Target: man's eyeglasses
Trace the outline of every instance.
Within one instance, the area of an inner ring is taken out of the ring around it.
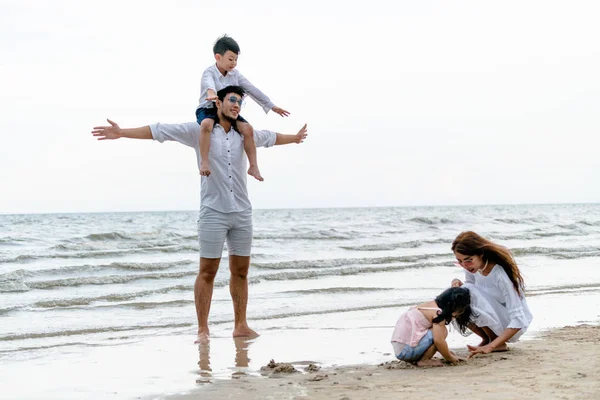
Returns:
[[[235,104],[235,103],[239,104],[240,107],[242,107],[244,103],[242,98],[239,99],[235,96],[231,96],[227,99],[232,103]]]

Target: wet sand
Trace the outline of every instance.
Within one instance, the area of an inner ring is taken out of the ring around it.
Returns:
[[[261,376],[239,375],[230,380],[215,380],[208,383],[199,383],[200,387],[193,392],[172,396],[155,396],[149,398],[168,398],[172,400],[215,399],[325,399],[349,400],[360,399],[396,399],[400,396],[410,396],[416,398],[432,398],[439,395],[449,399],[505,399],[509,398],[530,399],[587,399],[600,398],[600,326],[581,325],[565,327],[542,333],[537,338],[512,345],[510,351],[476,357],[464,363],[434,368],[417,368],[404,362],[394,361],[392,355],[386,363],[323,368],[298,364],[293,365],[294,372],[288,367],[278,368],[285,372],[274,372],[275,368],[264,366]],[[455,349],[459,355],[468,355],[467,349]]]

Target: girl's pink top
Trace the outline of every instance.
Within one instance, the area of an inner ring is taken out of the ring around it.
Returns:
[[[401,343],[413,347],[417,345],[427,332],[433,325],[418,308],[415,307],[410,309],[400,316],[397,322],[392,336],[391,341]]]

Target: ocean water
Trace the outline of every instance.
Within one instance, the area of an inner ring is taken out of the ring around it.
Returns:
[[[213,338],[210,345],[198,348],[192,344],[197,326],[193,298],[193,284],[198,271],[197,212],[108,213],[25,215],[0,215],[0,388],[0,398],[130,398],[183,392],[215,379],[235,378],[235,374],[255,374],[271,358],[332,364],[371,362],[389,359],[389,335],[398,315],[410,305],[433,298],[456,277],[463,278],[462,270],[454,265],[450,244],[459,232],[470,229],[511,248],[526,279],[528,300],[536,320],[524,339],[543,329],[582,322],[598,323],[600,311],[600,205],[596,204],[279,210],[255,210],[248,314],[250,326],[262,334],[252,341],[232,340],[233,315],[228,286],[228,270],[226,252],[217,276],[209,320]],[[450,344],[461,345],[470,339],[451,334]]]

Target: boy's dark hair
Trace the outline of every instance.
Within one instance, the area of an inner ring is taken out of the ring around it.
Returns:
[[[232,94],[230,93],[236,94],[243,98],[246,92],[245,91],[242,87],[238,86],[230,85],[218,91],[217,94],[218,99],[222,102],[228,94]]]
[[[215,43],[213,47],[213,53],[223,55],[228,51],[230,51],[236,54],[240,54],[240,48],[237,42],[232,38],[226,35],[222,35],[224,36],[219,37]]]
[[[437,317],[433,319],[434,324],[445,320],[447,325],[455,317],[459,330],[463,335],[466,332],[467,326],[471,321],[473,312],[470,305],[471,301],[470,291],[466,288],[460,287],[453,287],[446,290],[436,297],[435,301],[442,312]],[[451,316],[453,312],[459,313],[456,317]]]

